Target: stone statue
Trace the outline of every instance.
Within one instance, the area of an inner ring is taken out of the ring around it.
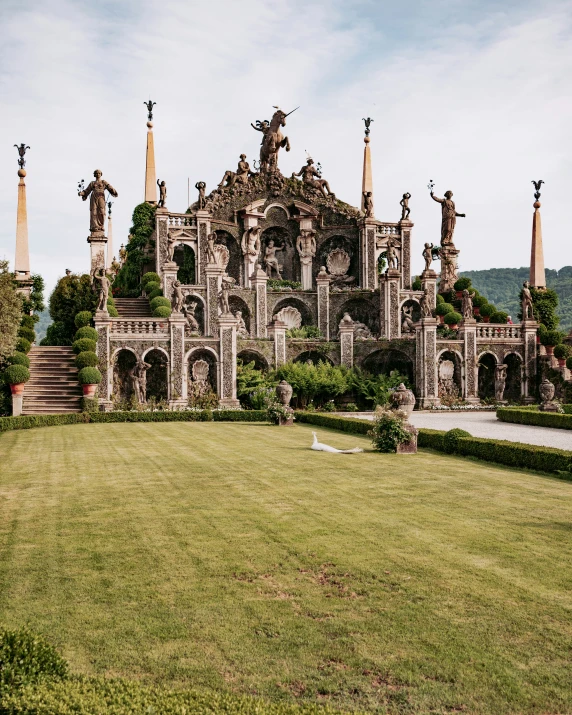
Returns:
[[[432,308],[430,302],[430,298],[429,291],[426,287],[420,301],[421,318],[428,318],[432,317]]]
[[[23,143],[19,145],[14,145],[17,149],[19,155],[18,164],[20,169],[24,169],[26,163],[24,158],[26,151],[31,148]]]
[[[374,214],[373,193],[370,191],[363,191],[364,205],[365,218],[373,218]]]
[[[235,317],[238,323],[237,326],[237,336],[245,338],[249,338],[250,336],[248,331],[244,320],[242,316],[242,312],[239,310],[235,312]]]
[[[288,137],[284,137],[280,129],[286,125],[286,117],[293,113],[297,108],[288,113],[275,106],[276,110],[270,122],[264,121],[263,122],[257,121],[255,125],[250,125],[256,130],[262,132],[263,136],[260,152],[260,168],[261,172],[273,172],[277,170],[278,153],[281,147],[290,152],[290,145]]]
[[[168,234],[167,243],[167,262],[174,262],[174,253],[176,245],[178,239]]]
[[[227,170],[218,186],[219,189],[232,187],[236,184],[244,184],[248,183],[251,173],[249,164],[246,160],[246,154],[241,154],[236,173],[229,170]]]
[[[464,320],[469,319],[473,319],[473,302],[472,300],[475,294],[474,293],[470,293],[468,289],[464,289],[462,292],[462,314]]]
[[[264,251],[264,262],[267,273],[269,277],[272,277],[272,272],[274,271],[278,280],[282,279],[278,262],[277,255],[276,255],[278,251],[283,251],[285,247],[283,244],[281,247],[275,246],[273,239],[269,241]]]
[[[99,297],[97,309],[99,311],[103,311],[107,312],[107,303],[109,296],[109,292],[112,282],[109,276],[113,276],[113,272],[107,271],[103,268],[95,268],[92,272],[92,283],[99,282]]]
[[[171,301],[174,312],[178,313],[182,312],[183,305],[185,300],[181,286],[180,280],[175,280],[173,283],[173,288]]]
[[[495,398],[497,402],[503,401],[505,387],[507,375],[507,370],[508,366],[505,364],[497,364],[495,368]]]
[[[165,181],[161,181],[157,180],[157,184],[159,188],[160,196],[158,203],[158,207],[165,208],[166,204],[166,200],[167,192],[166,185]]]
[[[198,322],[195,316],[195,312],[197,305],[197,301],[191,301],[187,306],[183,305],[182,310],[186,318],[188,326],[191,332],[200,333],[200,327]]]
[[[367,325],[361,322],[357,321],[352,321],[354,330],[354,340],[359,341],[368,340],[373,338],[371,331]]]
[[[221,289],[218,294],[218,306],[220,315],[225,315],[232,314],[230,310],[229,299],[229,290],[232,285],[235,281],[230,281],[227,276],[223,276],[221,285]]]
[[[90,195],[90,232],[95,233],[104,232],[106,213],[106,202],[105,191],[107,190],[112,196],[117,197],[118,195],[115,189],[107,182],[102,179],[102,172],[99,170],[94,170],[95,181],[90,182],[86,188],[78,193],[84,202]]]
[[[410,209],[408,203],[411,197],[411,193],[404,193],[402,199],[400,202],[400,206],[402,207],[402,212],[401,219],[402,221],[409,220],[410,213]]]
[[[442,205],[441,246],[453,246],[453,235],[456,223],[456,217],[465,217],[465,214],[457,213],[455,207],[453,200],[452,202],[453,191],[446,191],[444,199],[437,198],[431,189],[430,195],[432,199]]]
[[[139,404],[146,404],[146,371],[152,367],[142,359],[138,359],[134,367],[129,370],[136,399]]]
[[[156,102],[152,102],[149,98],[149,102],[144,102],[144,104],[147,108],[148,112],[148,120],[150,123],[153,119],[153,108],[156,104]]]
[[[259,256],[261,246],[260,239],[260,235],[262,231],[262,228],[258,226],[254,226],[245,231],[242,238],[241,247],[244,256]]]
[[[207,264],[217,264],[217,259],[216,254],[214,248],[215,248],[216,232],[211,232],[207,237]]]
[[[120,247],[119,252],[120,265],[123,266],[127,258],[127,251],[123,243]]]
[[[387,242],[386,253],[386,257],[388,270],[391,269],[397,269],[397,254],[395,250],[395,245],[392,239],[390,237]]]
[[[523,282],[522,299],[522,320],[534,320],[534,309],[531,291],[530,290],[530,285],[528,281]]]
[[[422,254],[425,261],[425,271],[431,270],[431,264],[433,260],[433,255],[432,251],[434,247],[433,243],[425,243],[424,248]]]
[[[316,231],[307,229],[302,229],[296,241],[296,247],[301,259],[310,259],[316,256],[316,241],[315,239]]]
[[[412,332],[414,328],[413,313],[413,306],[408,306],[404,305],[402,309],[402,332],[407,333]]]
[[[335,194],[332,193],[328,183],[326,180],[320,178],[320,174],[313,166],[314,162],[312,158],[308,158],[306,165],[301,168],[299,172],[291,174],[293,179],[298,176],[302,176],[302,181],[304,186],[308,186],[321,192],[324,197],[330,197],[335,198]]]
[[[198,191],[198,210],[204,210],[206,206],[206,198],[205,194],[206,190],[206,184],[204,181],[200,181],[195,184],[195,187]]]

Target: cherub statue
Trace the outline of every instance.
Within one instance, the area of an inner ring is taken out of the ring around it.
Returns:
[[[413,306],[404,305],[402,309],[402,332],[407,333],[412,332],[414,324],[413,317]]]
[[[426,287],[420,301],[420,309],[422,318],[428,318],[432,317],[432,308],[430,302],[430,298],[429,291]]]
[[[224,275],[222,279],[221,288],[218,294],[218,302],[219,314],[224,315],[232,314],[230,310],[229,299],[229,290],[234,283],[234,279],[232,279],[228,276]]]
[[[167,239],[167,262],[174,262],[174,255],[175,247],[178,239],[172,236],[170,234]]]
[[[473,304],[472,299],[475,295],[473,291],[471,294],[467,288],[462,291],[462,313],[464,319],[473,319]]]
[[[176,279],[173,283],[173,288],[171,301],[174,312],[178,313],[182,312],[182,310],[184,303],[184,295],[182,290],[180,281]]]
[[[400,203],[402,210],[401,221],[409,220],[410,213],[410,209],[408,204],[410,197],[411,199],[411,194],[407,192],[408,193],[404,193]]]
[[[160,196],[158,203],[158,207],[165,209],[167,192],[166,185],[165,181],[161,181],[157,180],[157,184],[159,188]]]
[[[369,191],[363,191],[364,205],[365,218],[372,218],[374,215],[373,192]]]
[[[198,210],[204,210],[206,206],[206,198],[205,194],[206,190],[206,184],[204,181],[200,181],[195,184],[195,187],[198,191]]]
[[[92,283],[99,282],[99,297],[97,309],[99,311],[103,311],[107,312],[107,303],[109,296],[109,291],[112,284],[110,277],[114,276],[113,271],[107,271],[102,267],[100,268],[94,268],[91,274],[92,278]]]
[[[433,253],[434,243],[425,243],[424,248],[422,254],[425,261],[425,271],[431,270],[431,264],[433,260]]]

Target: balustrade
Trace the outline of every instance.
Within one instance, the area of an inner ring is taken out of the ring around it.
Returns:
[[[168,216],[169,227],[196,227],[196,218],[189,214],[178,214],[170,213]]]
[[[131,319],[113,318],[111,321],[111,333],[116,334],[128,335],[159,336],[165,336],[169,333],[167,321],[158,319],[143,318],[139,319]]]
[[[478,339],[494,340],[495,339],[521,339],[521,326],[511,325],[482,324],[477,326],[476,333]]]

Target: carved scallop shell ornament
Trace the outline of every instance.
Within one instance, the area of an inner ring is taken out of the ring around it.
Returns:
[[[199,359],[194,362],[192,366],[192,377],[194,382],[206,382],[208,378],[209,370],[209,364],[205,360]]]
[[[326,262],[327,263],[328,271],[335,276],[342,276],[346,274],[350,266],[350,257],[344,249],[339,248],[333,250],[328,254]]]
[[[216,244],[213,249],[216,257],[216,263],[225,270],[227,266],[229,261],[230,256],[229,251],[227,247],[221,244]]]
[[[300,312],[295,308],[291,306],[286,306],[274,315],[274,318],[279,320],[285,324],[288,329],[301,327],[302,321],[302,317]]]

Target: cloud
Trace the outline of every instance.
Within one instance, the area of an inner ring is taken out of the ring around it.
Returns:
[[[0,255],[13,256],[17,181],[14,143],[29,143],[27,186],[32,269],[43,273],[50,287],[66,268],[88,270],[88,209],[76,196],[76,183],[98,167],[120,193],[114,204],[114,242],[126,241],[132,208],[143,199],[146,113],[142,100],[155,99],[155,145],[158,177],[167,181],[169,209],[183,212],[187,205],[187,181],[205,180],[210,190],[243,152],[256,159],[261,136],[250,128],[250,122],[269,117],[275,103],[288,110],[301,105],[285,127],[293,148],[279,158],[284,174],[300,169],[307,149],[321,165],[337,196],[358,205],[361,180],[363,116],[373,116],[372,143],[376,213],[382,220],[397,220],[401,193],[411,191],[414,253],[419,254],[424,241],[439,242],[440,210],[427,196],[426,182],[434,178],[440,196],[449,187],[466,219],[458,221],[457,236],[462,268],[527,265],[530,254],[532,179],[546,180],[542,197],[546,264],[557,268],[572,261],[572,248],[565,229],[570,159],[565,155],[572,110],[568,78],[572,71],[571,3],[503,4],[503,11],[469,2],[412,3],[408,13],[373,2],[260,2],[191,3],[172,0],[96,4],[57,0],[4,6],[0,50],[0,90],[4,99],[3,142],[0,148]]]

